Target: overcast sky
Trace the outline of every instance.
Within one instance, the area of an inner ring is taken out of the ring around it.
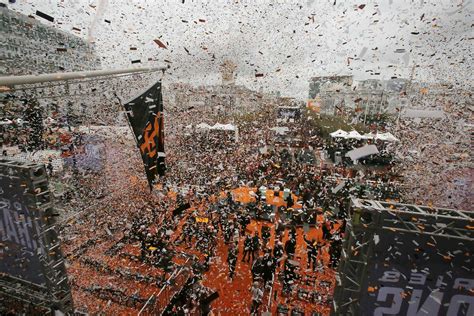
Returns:
[[[143,67],[170,61],[172,66],[165,76],[165,82],[183,81],[193,84],[214,84],[220,82],[219,65],[224,59],[232,59],[237,65],[237,82],[254,89],[277,90],[285,95],[307,99],[309,78],[320,75],[351,74],[357,79],[389,79],[393,77],[409,77],[413,66],[418,64],[413,79],[421,81],[444,81],[471,87],[472,73],[473,20],[474,5],[472,0],[358,0],[320,0],[296,1],[269,0],[253,1],[207,1],[105,0],[17,0],[15,4],[8,4],[9,8],[30,15],[39,10],[54,17],[54,24],[36,16],[42,22],[72,33],[94,42],[104,68],[132,67],[131,60],[141,59]],[[168,48],[160,48],[153,39],[160,39]],[[254,77],[257,72],[264,77]],[[80,32],[71,29],[80,28]]]

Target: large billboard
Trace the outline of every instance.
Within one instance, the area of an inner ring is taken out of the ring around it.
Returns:
[[[288,107],[280,106],[277,110],[277,122],[288,122],[292,123],[297,122],[301,119],[302,114],[301,112],[301,108],[297,106],[292,107]]]
[[[373,255],[369,260],[367,268],[367,277],[364,282],[360,304],[361,315],[372,315],[376,316],[393,315],[419,316],[423,315],[436,316],[446,315],[451,316],[461,316],[474,315],[474,254],[474,246],[472,241],[442,237],[434,235],[421,235],[396,231],[384,230],[375,233]],[[424,228],[419,224],[421,230]]]
[[[10,174],[3,172],[0,177],[0,272],[38,285],[45,285],[46,281],[38,255],[45,254],[45,248],[41,241],[40,234],[40,222],[41,215],[29,209],[27,191],[28,189],[24,179],[20,178],[17,174]]]

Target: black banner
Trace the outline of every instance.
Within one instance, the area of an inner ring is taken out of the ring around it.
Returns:
[[[374,235],[375,246],[373,255],[367,267],[367,277],[364,283],[360,304],[361,308],[361,315],[368,315],[381,316],[385,315],[436,316],[446,315],[451,316],[474,315],[474,259],[473,253],[474,245],[473,241],[434,236],[416,235],[412,233],[384,231]]]
[[[157,176],[163,176],[165,172],[164,134],[163,102],[162,97],[161,82],[158,82],[141,95],[128,103],[124,104],[130,124],[137,140],[137,144],[143,160],[148,181],[151,189]]]

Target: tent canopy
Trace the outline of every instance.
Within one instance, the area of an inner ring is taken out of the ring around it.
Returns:
[[[215,125],[211,126],[209,124],[203,123],[199,123],[201,124],[196,125],[196,128],[202,129],[217,130],[222,130],[235,131],[237,130],[236,126],[235,126],[231,124],[226,124],[216,123]]]
[[[345,137],[349,134],[348,133],[340,129],[337,130],[337,131],[330,133],[330,136],[335,138],[338,137]]]
[[[236,129],[236,127],[234,125],[230,124],[223,124],[217,123],[213,126],[209,128],[215,130],[226,130],[235,131]]]
[[[353,130],[349,132],[345,138],[352,139],[361,139],[363,138],[362,135],[355,130]]]
[[[371,133],[367,133],[363,135],[354,130],[350,131],[349,133],[340,129],[336,131],[329,134],[334,138],[356,139],[373,139],[392,142],[396,142],[399,141],[394,135],[389,132],[383,133],[379,133],[375,134]]]
[[[376,134],[374,134],[370,132],[371,133],[367,133],[363,135],[362,136],[363,139],[374,139],[376,138]]]
[[[196,124],[196,128],[205,129],[210,129],[211,127],[211,126],[205,123],[201,123],[197,125]]]
[[[398,139],[389,132],[385,133],[378,133],[375,138],[381,140],[386,141],[390,141],[395,142],[399,141]]]

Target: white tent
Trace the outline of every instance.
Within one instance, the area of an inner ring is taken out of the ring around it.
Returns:
[[[198,129],[214,130],[229,131],[233,131],[235,136],[235,141],[238,141],[239,137],[238,128],[235,126],[231,124],[225,124],[217,123],[212,126],[209,125],[205,123],[201,123],[195,126]]]
[[[363,135],[362,136],[363,139],[375,139],[376,135],[377,134],[374,134],[370,132],[371,133],[367,133]]]
[[[210,129],[211,127],[211,126],[205,123],[201,123],[197,125],[196,124],[196,128],[205,129]]]
[[[362,135],[355,130],[350,131],[347,135],[347,136],[344,137],[347,139],[362,139],[363,137]]]
[[[398,139],[389,132],[385,133],[379,133],[376,135],[376,139],[382,140],[385,141],[390,141],[395,142],[399,141]]]
[[[212,126],[209,125],[205,123],[201,123],[197,125],[196,124],[196,128],[202,129],[217,130],[223,130],[234,131],[237,129],[234,125],[230,124],[225,124],[217,123]]]
[[[215,130],[224,130],[235,131],[236,129],[236,127],[234,125],[230,124],[223,124],[217,123],[213,126],[208,128]]]
[[[340,129],[332,133],[330,133],[330,136],[334,138],[357,139],[364,139],[364,137],[356,131],[354,130],[350,131],[349,133]]]
[[[330,136],[334,138],[341,137],[345,137],[349,134],[348,133],[340,129],[334,132],[330,133]]]
[[[383,133],[376,133],[378,134],[368,133],[362,135],[355,130],[350,131],[349,133],[340,129],[332,133],[330,133],[330,136],[334,138],[356,139],[375,139],[384,141],[395,142],[399,141],[396,137],[389,132]]]

